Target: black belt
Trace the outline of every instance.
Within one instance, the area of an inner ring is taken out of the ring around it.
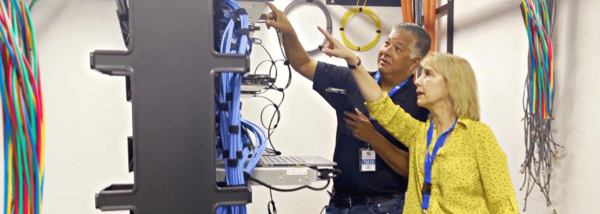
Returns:
[[[381,202],[393,199],[401,198],[405,196],[398,194],[389,194],[377,196],[362,197],[358,196],[353,196],[342,194],[336,194],[334,193],[331,198],[332,202],[338,207],[343,208],[349,208],[358,205],[364,204]]]

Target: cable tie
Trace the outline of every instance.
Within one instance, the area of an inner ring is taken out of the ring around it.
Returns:
[[[248,172],[244,170],[244,178],[246,182],[247,184],[247,182],[251,177],[251,176]]]
[[[359,7],[359,12],[363,12],[363,8],[361,7]]]
[[[118,19],[123,22],[129,22],[129,14],[118,14]]]
[[[233,12],[236,17],[238,18],[242,16],[242,15],[246,15],[246,16],[248,15],[245,9],[243,8],[239,8],[241,9],[238,9]]]
[[[237,151],[236,154],[236,159],[240,159],[243,158],[243,154],[242,151]]]
[[[227,149],[222,151],[223,156],[225,159],[229,159],[230,155],[228,154],[230,154],[230,150]]]
[[[229,133],[232,134],[240,134],[240,128],[239,126],[231,125],[229,127]]]
[[[340,31],[344,31],[344,30],[343,26],[341,29],[340,27]]]
[[[287,61],[284,61],[284,65],[286,66],[290,65],[289,61],[285,60]]]
[[[229,105],[228,107],[228,103],[224,102],[226,103],[219,103],[219,104],[218,106],[220,111],[228,111]]]
[[[217,140],[216,146],[218,151],[220,149],[221,151],[221,153],[224,147],[223,146],[222,140],[223,139],[219,138]]]
[[[376,33],[381,33],[381,30],[376,30]]]
[[[240,32],[241,36],[249,36],[249,32],[250,32],[248,28],[243,28],[239,30],[241,31]]]
[[[226,100],[228,101],[232,101],[233,99],[233,93],[232,92],[228,92],[226,95]]]
[[[230,159],[226,160],[228,161],[228,166],[231,167],[237,167],[239,162],[239,160],[237,159]]]

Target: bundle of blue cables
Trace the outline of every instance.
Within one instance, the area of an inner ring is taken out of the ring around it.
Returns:
[[[237,186],[246,185],[245,173],[251,175],[257,164],[267,145],[265,132],[257,125],[247,120],[241,118],[241,92],[242,74],[234,72],[221,72],[219,78],[218,87],[216,93],[217,96],[215,101],[217,118],[217,140],[216,145],[217,157],[221,158],[225,161],[226,177],[225,181],[228,186]],[[222,17],[217,17],[225,29],[218,29],[220,33],[221,38],[220,42],[217,46],[221,53],[250,55],[251,49],[251,40],[249,36],[249,25],[248,16],[243,8],[234,0],[220,0],[215,2],[223,9]],[[218,214],[247,214],[246,205],[239,205],[237,206],[220,207],[216,210]],[[256,146],[253,145],[248,132],[252,132],[255,137]]]

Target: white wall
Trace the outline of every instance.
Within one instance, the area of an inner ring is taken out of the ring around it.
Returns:
[[[94,1],[56,0],[40,0],[33,10],[33,15],[42,69],[42,78],[47,118],[46,176],[44,214],[102,213],[94,208],[94,194],[110,184],[133,182],[133,176],[127,173],[125,139],[131,132],[131,105],[125,101],[125,86],[123,78],[105,76],[89,69],[89,53],[95,49],[125,49],[115,15],[116,6],[113,0]],[[596,110],[599,94],[597,65],[600,33],[593,20],[599,16],[594,10],[600,7],[600,1],[573,1],[559,1],[554,41],[556,58],[555,140],[567,146],[555,164],[552,196],[559,213],[592,213],[600,188],[593,183],[599,173],[591,166],[600,159],[594,156],[594,151],[600,149],[596,142],[594,123],[600,116]],[[509,158],[511,175],[516,188],[520,187],[524,176],[518,173],[524,154],[522,122],[522,97],[526,68],[527,40],[517,0],[482,1],[478,0],[459,0],[456,4],[454,53],[468,59],[476,71],[479,82],[483,121],[491,126]],[[292,86],[286,91],[286,96],[282,109],[282,120],[273,137],[275,147],[286,155],[317,155],[331,158],[334,145],[335,116],[330,108],[311,88],[311,83],[294,73]],[[318,213],[327,202],[327,193],[303,190],[295,193],[273,193],[279,213],[294,214]],[[289,16],[299,33],[301,41],[308,47],[315,47],[323,38],[316,29],[316,25],[325,25],[325,18],[316,7],[300,7]],[[374,37],[374,29],[369,19],[359,16],[346,29],[350,39],[360,46]],[[373,8],[382,19],[383,31],[387,33],[393,24],[401,21],[400,8]],[[249,207],[249,214],[265,213],[269,192],[263,187],[254,187],[253,203]],[[243,116],[253,121],[260,122],[260,111],[267,102],[256,98],[244,100]],[[274,58],[281,58],[274,31],[263,29],[254,36],[261,38]],[[551,213],[538,190],[529,199],[527,213]],[[376,49],[358,53],[367,68],[375,69]],[[334,23],[333,29],[339,29],[339,20],[347,8],[331,5],[330,10]],[[445,18],[440,19],[437,38],[439,50],[445,50]],[[252,57],[253,66],[267,58],[263,51],[255,47]],[[343,64],[342,61],[318,55],[318,59]],[[291,1],[276,0],[275,4],[282,9]],[[523,192],[517,192],[520,207],[523,208]],[[281,95],[273,91],[268,97],[279,100]],[[285,84],[285,73],[280,73],[279,85]],[[334,30],[333,35],[339,38],[339,30]],[[307,16],[310,11],[320,14]],[[323,112],[327,117],[316,116]],[[386,39],[384,35],[378,46]]]

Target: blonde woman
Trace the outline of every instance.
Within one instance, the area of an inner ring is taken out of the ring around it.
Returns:
[[[365,100],[370,116],[377,121],[396,138],[409,148],[409,184],[403,213],[515,213],[519,212],[514,190],[508,170],[506,156],[497,142],[491,129],[485,124],[479,121],[479,107],[475,75],[469,63],[465,59],[449,54],[431,53],[420,63],[424,69],[416,81],[418,99],[417,104],[428,109],[431,113],[429,121],[423,122],[414,119],[388,97],[381,89],[361,64],[361,60],[325,31],[320,28],[330,42],[322,51],[328,55],[345,59],[352,70],[352,74]],[[415,69],[417,64],[410,69]]]

